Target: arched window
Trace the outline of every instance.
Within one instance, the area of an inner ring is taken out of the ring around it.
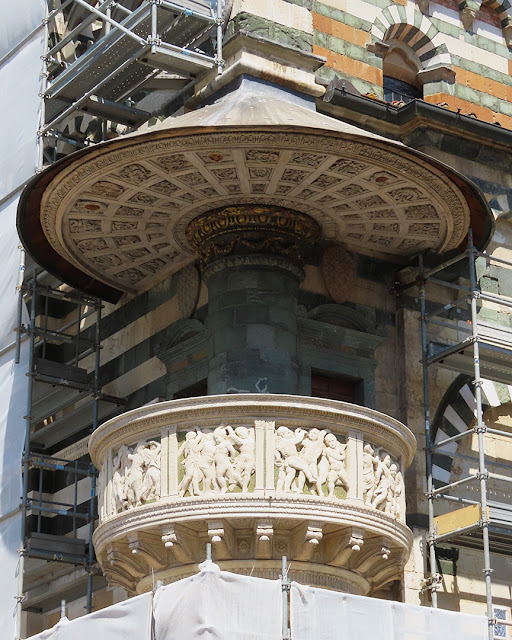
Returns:
[[[423,97],[422,85],[419,79],[418,74],[422,69],[421,61],[411,47],[401,42],[397,41],[386,42],[388,49],[383,61],[383,79],[384,99],[388,102],[400,101],[405,102],[409,102],[414,99]]]

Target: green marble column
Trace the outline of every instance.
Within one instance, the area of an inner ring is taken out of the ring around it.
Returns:
[[[305,246],[315,240],[318,234],[318,225],[308,216],[277,207],[243,205],[205,214],[191,223],[187,231],[189,240],[201,257],[203,275],[208,287],[208,394],[241,393],[298,393],[297,328],[296,306],[300,282],[303,276],[301,265]]]

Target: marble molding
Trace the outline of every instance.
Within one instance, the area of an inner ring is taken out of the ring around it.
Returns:
[[[412,533],[405,524],[405,502],[403,474],[415,451],[415,438],[399,421],[368,408],[332,400],[288,395],[238,394],[169,401],[131,411],[106,422],[91,436],[89,448],[94,463],[100,471],[98,486],[100,523],[93,537],[98,560],[110,584],[123,586],[132,594],[150,589],[154,578],[172,582],[194,572],[196,564],[204,559],[206,542],[213,542],[213,557],[225,569],[269,577],[278,576],[281,556],[286,555],[302,580],[306,574],[308,583],[366,595],[399,578],[412,545]]]

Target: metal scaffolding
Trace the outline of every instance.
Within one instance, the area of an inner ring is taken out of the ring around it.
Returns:
[[[191,89],[199,73],[215,67],[222,72],[223,1],[207,0],[57,0],[58,7],[48,11],[46,18],[27,38],[42,30],[44,45],[40,121],[38,134],[39,170],[59,159],[66,145],[69,152],[134,129],[153,118],[171,115]],[[16,363],[19,359],[23,335],[29,339],[29,354],[26,423],[23,465],[22,525],[16,635],[20,637],[27,557],[82,566],[87,573],[87,613],[92,609],[94,558],[92,538],[96,516],[96,471],[88,459],[64,459],[55,454],[60,448],[95,430],[102,420],[116,412],[127,401],[102,394],[99,381],[101,301],[71,289],[34,265],[29,275],[25,274],[23,249],[20,271]],[[155,84],[166,96],[153,111],[135,106],[139,100],[155,90]],[[86,116],[96,135],[76,134],[72,126],[77,116]],[[54,484],[64,487],[68,499],[60,499],[51,489]],[[65,307],[65,319],[51,315],[58,304]],[[52,525],[66,520],[65,533],[52,531]],[[31,312],[28,324],[22,322],[24,302]],[[84,492],[84,481],[89,482],[86,501],[78,497]]]
[[[51,163],[58,159],[57,143],[67,143],[74,150],[108,138],[107,122],[124,127],[121,132],[139,127],[150,119],[168,113],[162,104],[155,112],[134,106],[151,80],[161,77],[163,86],[172,92],[172,100],[192,86],[200,72],[216,67],[222,72],[223,0],[140,0],[103,0],[94,4],[83,0],[62,0],[61,5],[49,13],[44,23],[46,49],[43,57],[41,117],[39,131],[40,165]],[[96,136],[75,136],[64,128],[69,119],[79,114],[88,114],[103,123]]]
[[[92,538],[96,516],[96,470],[90,461],[56,457],[52,452],[63,441],[76,439],[95,430],[101,419],[116,412],[126,401],[102,393],[99,379],[101,346],[100,341],[101,301],[54,282],[46,272],[34,267],[32,274],[20,288],[18,319],[16,363],[20,358],[21,341],[24,335],[29,338],[26,426],[23,460],[22,529],[20,555],[20,577],[18,607],[18,625],[23,607],[23,579],[26,557],[83,566],[87,574],[87,612],[92,611],[93,574],[95,561]],[[73,499],[63,500],[55,496],[53,486],[58,480]],[[85,479],[89,483],[86,500],[79,500],[79,484]],[[24,302],[31,312],[28,324],[22,322],[22,311]],[[94,360],[88,367],[81,366],[86,358]],[[62,525],[55,532],[52,524],[57,521]],[[87,321],[94,318],[94,325]]]
[[[483,569],[489,625],[489,638],[494,638],[494,625],[512,625],[504,620],[496,621],[493,606],[491,553],[512,554],[512,506],[507,503],[489,501],[489,481],[512,482],[512,476],[495,473],[489,470],[495,463],[489,460],[485,447],[489,437],[496,436],[512,438],[512,432],[487,426],[484,422],[482,387],[484,379],[512,385],[512,330],[489,321],[483,317],[482,308],[512,308],[510,298],[482,290],[477,274],[477,267],[482,265],[487,273],[491,268],[512,269],[512,263],[475,250],[470,231],[467,251],[432,269],[425,269],[421,258],[418,279],[421,313],[427,486],[429,529],[427,539],[431,573],[425,587],[431,591],[433,607],[437,607],[440,582],[436,555],[437,545],[444,542],[457,546],[483,550]],[[433,365],[442,366],[450,370],[471,376],[474,389],[475,416],[474,427],[435,442],[431,431],[429,369]],[[447,483],[435,483],[433,477],[433,457],[440,452],[449,455],[453,443],[476,436],[477,470],[455,481]],[[456,299],[448,304],[430,304],[426,289],[430,285],[452,289]],[[461,487],[478,486],[478,500],[472,500],[460,495]],[[455,281],[449,271],[457,264],[467,266],[466,276]],[[438,505],[445,503],[456,509],[436,516]]]

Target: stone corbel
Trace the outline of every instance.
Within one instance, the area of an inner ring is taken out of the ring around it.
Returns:
[[[130,595],[135,593],[137,580],[125,569],[119,565],[114,566],[109,566],[103,569],[104,575],[110,585],[117,585],[123,587]]]
[[[293,559],[300,561],[309,561],[317,549],[323,536],[322,527],[323,529],[323,523],[317,522],[307,522],[304,530],[304,525],[299,525],[293,533],[292,538]]]
[[[329,564],[339,567],[345,566],[353,555],[357,556],[360,552],[364,543],[364,531],[356,529],[351,529],[343,536],[339,540],[338,544],[333,548],[328,561]]]
[[[418,0],[418,7],[423,14],[425,15],[429,15],[429,0]]]
[[[231,526],[225,521],[210,521],[207,523],[208,529],[208,535],[212,544],[214,545],[215,557],[216,560],[225,560],[233,558],[234,554],[234,542],[235,544],[234,534]]]
[[[196,539],[193,535],[185,533],[182,527],[178,528],[173,525],[168,525],[162,528],[162,541],[166,549],[170,549],[178,562],[183,563],[193,563],[196,556],[194,550]]]
[[[506,21],[502,22],[502,30],[504,38],[509,49],[512,49],[512,20],[509,18],[507,18]]]
[[[145,537],[142,540],[137,532],[128,535],[128,547],[132,554],[147,564],[151,569],[160,570],[166,567],[166,563],[164,555],[160,545],[156,544],[156,540],[150,540]]]
[[[258,521],[256,527],[256,537],[255,554],[257,559],[270,559],[272,556],[272,541],[274,534],[273,526],[271,521]]]
[[[466,30],[472,30],[473,23],[477,13],[480,9],[480,4],[474,0],[464,0],[458,5],[460,17],[463,25]]]
[[[106,557],[107,561],[111,567],[115,567],[115,571],[120,567],[126,573],[136,579],[144,575],[144,573],[137,561],[133,560],[129,555],[112,547],[110,547],[107,551]]]
[[[367,553],[360,557],[360,561],[355,568],[358,573],[365,576],[372,573],[373,569],[378,565],[389,560],[391,552],[390,547],[390,542],[383,538],[380,543],[376,543],[369,549]]]
[[[367,44],[365,49],[370,53],[383,58],[389,51],[390,47],[389,45],[379,41]]]
[[[449,65],[439,65],[419,71],[415,76],[422,86],[428,83],[434,82],[445,81],[454,84],[456,77],[456,73]]]

